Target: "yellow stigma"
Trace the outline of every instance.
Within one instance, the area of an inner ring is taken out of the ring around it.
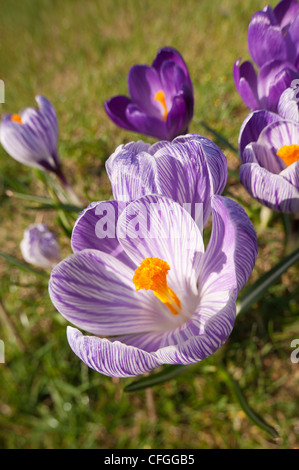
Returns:
[[[282,147],[278,150],[277,155],[283,160],[287,167],[296,162],[299,160],[299,145],[286,145]]]
[[[164,111],[162,118],[163,121],[166,121],[168,113],[166,103],[164,91],[160,90],[155,95],[154,99],[159,102],[162,106]]]
[[[155,296],[168,307],[172,314],[177,315],[181,306],[181,302],[172,289],[168,287],[166,277],[170,268],[167,262],[158,258],[152,258],[145,258],[140,265],[135,271],[133,282],[137,291],[141,289],[152,290]]]
[[[20,124],[22,124],[22,120],[21,116],[17,114],[13,114],[11,117],[11,120]]]

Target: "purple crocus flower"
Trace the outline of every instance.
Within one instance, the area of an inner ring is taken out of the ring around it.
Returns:
[[[265,109],[276,112],[278,101],[282,92],[291,85],[292,80],[299,78],[299,3],[295,0],[283,0],[273,9],[268,6],[253,15],[248,28],[248,48],[254,64],[249,61],[242,63],[239,58],[234,65],[233,74],[236,88],[245,104],[252,110]]]
[[[277,114],[264,110],[260,110],[249,114],[241,128],[239,138],[239,147],[242,164],[240,168],[240,180],[250,195],[266,206],[277,211],[287,213],[295,213],[299,211],[299,122],[294,120],[286,119]],[[290,108],[285,104],[289,102],[286,96],[290,97],[289,91],[282,95],[279,107],[283,113],[293,113],[294,108]]]
[[[227,164],[226,157],[216,144],[201,135],[193,134],[176,137],[172,142],[161,141],[152,145],[140,141],[119,146],[106,162],[106,169],[111,182],[114,198],[119,201],[131,201],[146,194],[159,194],[169,197],[182,205],[190,204],[190,213],[196,218],[195,208],[198,203],[203,204],[203,220],[198,220],[199,225],[206,225],[211,212],[210,200],[212,195],[222,193],[225,187],[227,179]]]
[[[159,50],[156,57],[151,66],[145,65],[135,65],[130,69],[128,77],[128,87],[129,97],[121,95],[113,97],[104,103],[105,110],[112,121],[120,127],[136,132],[151,136],[160,140],[170,140],[179,135],[187,133],[189,124],[192,119],[194,102],[193,95],[193,88],[187,67],[180,53],[171,47],[166,47]]]
[[[292,63],[298,66],[299,40],[299,4],[297,0],[281,0],[273,10],[270,6],[267,6],[261,11],[256,12],[251,19],[248,29],[248,49],[253,60],[258,67],[262,67],[265,63],[275,61],[273,60]]]
[[[255,232],[245,212],[237,203],[222,196],[213,196],[211,201],[213,224],[210,240],[205,250],[201,232],[193,219],[182,206],[168,198],[157,195],[146,195],[130,203],[117,214],[117,201],[103,201],[92,204],[102,213],[102,205],[106,212],[106,221],[110,229],[110,236],[96,241],[95,237],[97,218],[90,218],[88,209],[81,215],[73,231],[72,242],[75,253],[64,260],[52,271],[49,287],[51,300],[60,313],[77,328],[67,327],[67,338],[75,354],[90,367],[108,376],[127,377],[145,373],[163,364],[188,364],[203,360],[215,352],[228,338],[233,328],[236,315],[236,297],[247,281],[255,263],[257,252],[257,242]],[[85,335],[76,328],[82,329],[92,335]]]
[[[61,261],[61,255],[56,236],[52,233],[46,225],[40,223],[38,224],[33,224],[26,228],[20,246],[23,257],[27,263],[43,268],[52,268]]]

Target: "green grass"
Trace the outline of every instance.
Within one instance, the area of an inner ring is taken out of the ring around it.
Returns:
[[[123,390],[132,380],[113,380],[87,368],[71,351],[66,340],[66,322],[55,310],[48,297],[47,280],[21,270],[0,258],[0,297],[3,307],[0,311],[0,337],[5,343],[5,364],[0,364],[0,448],[17,448],[128,448],[293,448],[299,446],[298,386],[299,380],[299,364],[290,363],[291,340],[299,336],[299,305],[298,270],[294,267],[284,274],[279,282],[270,288],[262,300],[237,321],[230,340],[218,353],[175,379],[149,389],[128,393]],[[246,40],[248,22],[255,11],[264,7],[264,1],[204,1],[154,0],[143,2],[136,0],[70,1],[18,0],[14,2],[1,2],[0,51],[1,55],[0,78],[5,81],[6,102],[0,106],[2,113],[15,112],[34,103],[34,95],[43,93],[55,105],[60,125],[59,149],[65,171],[71,183],[85,203],[111,196],[110,186],[104,170],[104,162],[119,144],[144,137],[117,128],[104,113],[103,102],[111,96],[127,92],[126,78],[129,68],[136,63],[151,63],[160,47],[171,45],[180,51],[187,62],[195,89],[195,114],[189,130],[209,136],[225,150],[230,170],[238,170],[239,160],[217,135],[207,131],[206,124],[236,147],[240,125],[248,112],[235,90],[232,78],[232,65],[237,58],[249,59]],[[47,197],[44,186],[32,170],[17,163],[0,148],[1,250],[21,260],[19,245],[24,228],[35,221],[44,221],[57,233],[65,256],[71,252],[69,241],[58,223],[55,211],[33,211],[30,203],[9,196],[11,190]],[[268,227],[259,231],[259,255],[250,283],[273,266],[287,253],[283,218],[274,214]],[[218,369],[218,360],[223,361],[231,374],[241,387],[251,407],[279,432],[279,438],[274,439],[249,421]],[[249,198],[236,179],[231,176],[226,190],[240,199],[256,227],[260,226],[260,205]]]

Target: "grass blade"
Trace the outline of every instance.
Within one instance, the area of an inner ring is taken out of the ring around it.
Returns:
[[[49,279],[49,275],[46,272],[38,270],[31,266],[8,254],[1,252],[0,251],[0,256],[10,263],[25,271],[32,273],[45,279],[45,278]]]
[[[192,366],[178,365],[173,365],[169,366],[165,366],[162,371],[133,382],[125,387],[124,391],[129,392],[140,390],[157,385],[170,380],[174,378],[188,370]]]
[[[218,369],[222,378],[227,385],[234,394],[246,416],[250,419],[250,421],[268,434],[274,438],[278,438],[279,436],[277,432],[274,427],[270,425],[259,415],[250,407],[244,394],[239,385],[227,370],[224,366],[219,364]]]
[[[279,279],[281,275],[297,262],[299,261],[299,247],[289,255],[282,260],[270,270],[262,276],[251,286],[250,286],[237,302],[237,317],[243,314],[251,308],[253,304],[259,300],[264,294],[271,285]]]

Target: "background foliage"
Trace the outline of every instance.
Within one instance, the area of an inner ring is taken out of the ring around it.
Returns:
[[[89,369],[71,352],[66,339],[66,322],[54,309],[47,294],[47,276],[37,276],[12,265],[9,260],[0,258],[0,338],[5,342],[5,364],[0,364],[0,448],[13,448],[295,448],[299,446],[298,386],[299,382],[299,364],[292,364],[290,341],[299,336],[299,310],[298,269],[292,266],[248,312],[238,318],[231,339],[218,353],[174,379],[153,387],[133,392],[123,390],[133,381],[107,378]],[[34,95],[43,94],[55,105],[60,127],[59,149],[65,172],[84,203],[111,197],[110,187],[103,163],[119,144],[140,138],[151,140],[117,128],[107,117],[103,109],[104,100],[114,95],[127,92],[126,78],[129,68],[136,63],[151,63],[160,47],[171,45],[180,51],[188,65],[195,92],[195,114],[189,130],[212,138],[226,153],[230,174],[226,194],[241,202],[258,231],[259,243],[258,259],[249,285],[287,254],[292,244],[290,219],[273,213],[268,225],[264,223],[265,211],[243,191],[236,176],[240,161],[235,153],[240,125],[248,112],[234,88],[231,68],[237,58],[249,59],[246,40],[248,21],[255,11],[264,7],[264,0],[243,1],[237,0],[186,1],[92,0],[18,0],[11,2],[1,0],[0,43],[0,78],[5,81],[6,103],[1,105],[1,113],[14,112],[31,105],[35,106]],[[19,245],[24,229],[31,223],[44,221],[57,233],[65,257],[71,252],[69,241],[57,219],[55,211],[37,209],[37,204],[17,198],[15,192],[48,197],[45,187],[34,171],[17,163],[0,148],[1,251],[21,260]],[[241,388],[248,404],[276,430],[280,437],[273,437],[250,421],[240,406],[232,383],[218,366],[219,360]]]

